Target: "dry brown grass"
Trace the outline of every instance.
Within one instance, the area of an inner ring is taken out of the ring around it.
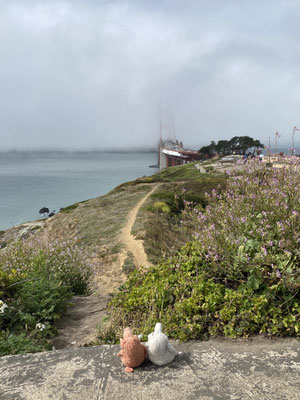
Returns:
[[[120,273],[122,266],[118,265],[118,260],[116,256],[121,251],[123,246],[119,239],[119,234],[121,230],[125,225],[127,216],[130,210],[152,189],[152,185],[141,184],[122,188],[117,188],[105,195],[80,203],[76,204],[76,207],[68,207],[67,211],[63,211],[52,217],[45,220],[32,222],[9,229],[2,234],[1,241],[8,243],[22,237],[33,241],[38,240],[42,240],[47,243],[51,243],[57,240],[62,240],[77,239],[77,244],[81,247],[88,253],[95,267],[95,286],[101,287],[106,292],[112,291],[120,285],[125,278]]]

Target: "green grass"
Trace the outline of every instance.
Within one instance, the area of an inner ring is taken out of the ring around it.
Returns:
[[[195,164],[199,164],[199,162],[194,162],[178,166],[170,167],[156,173],[151,176],[138,178],[136,180],[123,183],[114,188],[112,192],[120,191],[124,191],[129,187],[137,185],[144,183],[157,183],[161,182],[170,183],[174,183],[182,181],[186,182],[189,181],[202,181],[203,177],[209,174],[202,174],[196,169]],[[223,176],[224,174],[217,173],[213,174],[213,169],[210,169],[212,173],[210,173],[208,179],[209,179],[213,176]]]
[[[197,162],[192,162],[194,163],[191,163],[179,166],[171,167],[165,169],[153,175],[153,180],[156,182],[175,182],[182,181],[197,180],[200,176],[201,175],[199,171],[195,168],[195,164],[197,164]]]

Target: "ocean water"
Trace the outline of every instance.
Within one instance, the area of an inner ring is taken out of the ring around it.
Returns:
[[[40,218],[39,210],[43,207],[58,211],[61,207],[65,207],[74,203],[99,196],[104,194],[119,184],[146,175],[150,175],[158,170],[148,167],[157,163],[157,153],[114,153],[92,152],[12,152],[8,153],[0,153],[0,231],[24,222]]]

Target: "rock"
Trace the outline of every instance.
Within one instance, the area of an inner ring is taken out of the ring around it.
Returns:
[[[49,208],[45,207],[44,207],[40,209],[39,212],[41,214],[48,214],[49,212]]]

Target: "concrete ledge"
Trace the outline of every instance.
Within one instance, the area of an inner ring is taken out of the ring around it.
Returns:
[[[181,353],[171,364],[160,368],[147,361],[131,374],[126,374],[120,360],[116,355],[120,346],[104,346],[83,348],[0,358],[0,400],[7,400],[43,399],[64,400],[76,400],[125,399],[129,400],[190,399],[241,399],[278,400],[299,398],[300,388],[299,376],[300,372],[300,341],[287,339],[286,340],[240,341],[214,340],[206,342],[189,342],[185,344],[174,344]]]

